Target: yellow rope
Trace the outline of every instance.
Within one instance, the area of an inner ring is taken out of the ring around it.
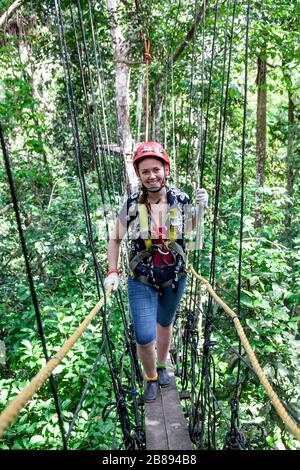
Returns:
[[[101,299],[79,326],[77,330],[72,334],[53,358],[49,360],[46,364],[23,390],[9,403],[0,416],[0,438],[3,436],[6,430],[12,423],[21,410],[32,398],[34,394],[44,383],[50,376],[53,371],[67,354],[86,329],[89,324],[99,311],[104,303],[104,299]],[[107,300],[112,290],[111,286],[106,292],[106,300]]]
[[[236,313],[225,304],[215,292],[207,280],[196,272],[193,266],[189,265],[188,268],[195,277],[202,282],[211,295],[216,301],[232,319],[235,325],[237,332],[246,351],[253,367],[261,383],[265,389],[273,404],[278,414],[291,433],[300,441],[300,429],[295,422],[289,415],[285,409],[276,393],[273,389],[262,369],[259,364],[254,352],[251,347],[246,336]]]

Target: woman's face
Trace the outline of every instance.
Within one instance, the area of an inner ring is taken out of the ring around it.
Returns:
[[[155,158],[149,158],[142,160],[138,167],[138,171],[139,177],[142,183],[147,189],[152,188],[160,188],[164,182],[165,176],[165,167],[164,163],[159,160]]]

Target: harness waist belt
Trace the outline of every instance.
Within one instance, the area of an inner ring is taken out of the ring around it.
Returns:
[[[148,282],[148,280],[147,276],[141,275],[138,276],[134,278],[134,279],[146,284],[152,287],[152,284]],[[163,282],[165,283],[160,284],[160,286],[161,288],[166,287],[172,284],[173,280],[174,279],[168,279],[170,280]],[[186,273],[185,271],[181,271],[183,272],[178,273],[178,279],[179,279],[187,274]]]
[[[142,261],[145,257],[153,255],[155,251],[155,245],[152,245],[150,249],[145,249],[138,253],[130,260],[129,265],[130,268],[133,272],[136,267],[140,261]],[[172,242],[169,246],[171,250],[180,255],[185,263],[186,261],[186,255],[182,247],[176,242]]]

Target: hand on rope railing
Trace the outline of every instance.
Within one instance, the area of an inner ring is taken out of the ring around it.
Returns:
[[[108,272],[106,277],[104,280],[104,285],[105,289],[108,289],[111,285],[113,290],[115,293],[118,289],[120,281],[119,273],[117,269],[113,269]]]
[[[53,358],[49,360],[46,364],[23,390],[9,403],[0,416],[0,438],[3,436],[6,430],[12,423],[21,410],[32,398],[34,394],[44,383],[50,376],[54,370],[68,353],[83,333],[92,320],[104,305],[104,296],[86,317],[75,332],[70,336]],[[105,297],[107,301],[112,290],[112,286],[106,290]]]
[[[203,188],[197,188],[196,191],[195,199],[196,205],[197,207],[202,206],[204,209],[208,207],[208,195],[207,191]]]
[[[273,389],[261,367],[259,364],[254,352],[250,345],[236,313],[217,295],[208,281],[196,272],[192,265],[188,265],[186,269],[189,269],[193,276],[200,280],[211,295],[215,300],[232,319],[235,325],[238,335],[249,358],[254,370],[275,408],[278,414],[287,427],[290,432],[300,441],[300,429],[292,418],[291,418],[282,404],[277,394]]]

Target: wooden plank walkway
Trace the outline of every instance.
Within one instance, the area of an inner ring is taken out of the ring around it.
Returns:
[[[186,422],[182,410],[178,391],[176,386],[173,368],[169,365],[167,369],[171,379],[170,386],[164,388],[160,388],[157,399],[153,402],[149,403],[145,403],[145,417],[146,439],[146,446],[147,450],[192,450],[192,446],[189,435]]]

